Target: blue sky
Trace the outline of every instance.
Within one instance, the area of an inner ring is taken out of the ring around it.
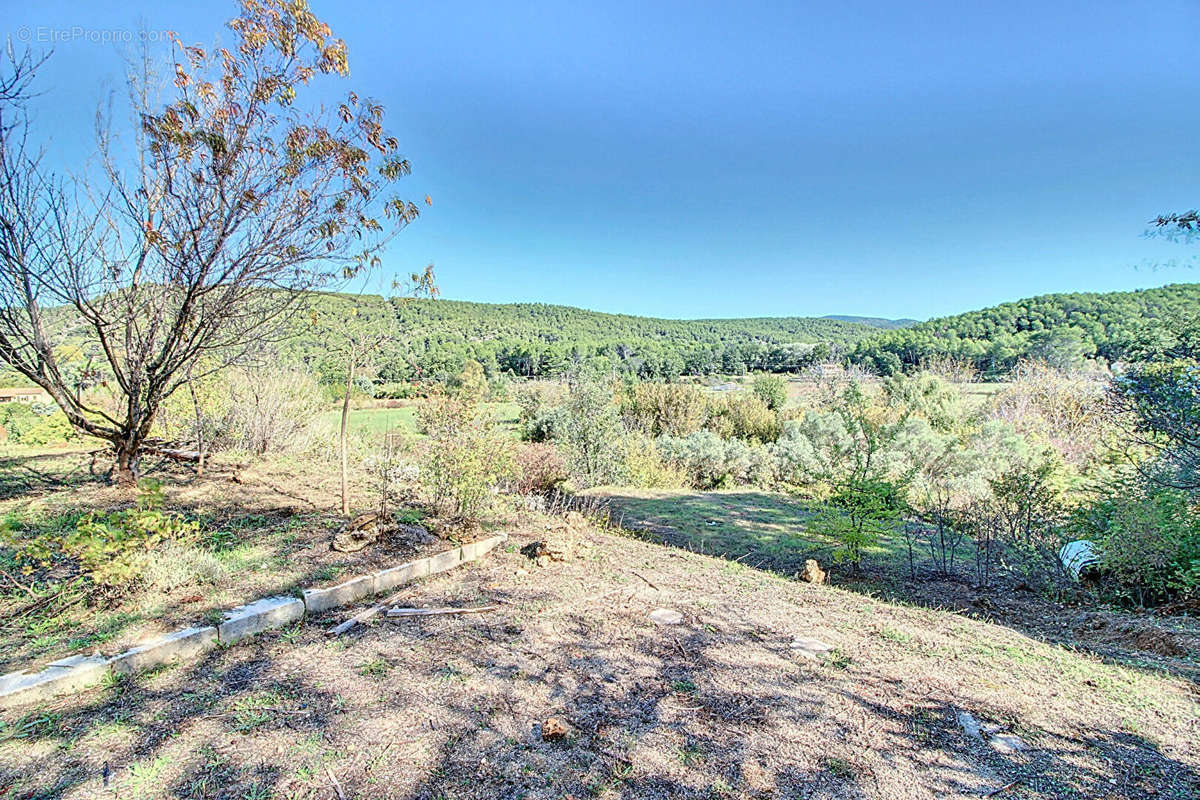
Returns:
[[[311,1],[314,8],[349,45],[353,88],[382,102],[414,170],[407,187],[414,199],[430,194],[435,204],[390,247],[386,269],[402,274],[433,262],[444,297],[495,302],[540,301],[618,312],[684,317],[850,314],[926,318],[1052,291],[1117,290],[1200,279],[1195,269],[1150,266],[1189,258],[1189,247],[1143,239],[1144,222],[1159,212],[1200,206],[1195,144],[1200,112],[1194,78],[1198,18],[1196,2],[840,2],[498,2],[377,3]],[[6,0],[5,33],[35,42],[59,31],[36,110],[53,162],[77,164],[92,148],[96,103],[122,85],[119,49],[81,31],[175,29],[188,41],[212,42],[235,7],[230,3],[109,2],[20,4]]]

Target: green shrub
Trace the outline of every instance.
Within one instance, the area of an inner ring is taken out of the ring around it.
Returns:
[[[510,380],[501,374],[488,380],[488,396],[492,402],[507,402],[510,398],[509,388],[510,384]]]
[[[622,413],[631,427],[654,437],[661,435],[684,436],[699,430],[705,421],[706,405],[703,391],[694,384],[638,383],[628,387],[622,399]]]
[[[1103,570],[1106,576],[1105,587],[1120,599],[1145,606],[1173,599],[1192,599],[1200,596],[1200,519],[1194,498],[1186,491],[1139,480],[1115,483],[1107,488],[1108,497],[1075,512],[1071,527],[1073,537],[1093,540],[1099,549]]]
[[[961,391],[936,375],[924,372],[910,376],[902,373],[891,376],[883,382],[885,399],[888,404],[904,410],[909,415],[927,420],[934,430],[942,433],[958,431],[969,418],[963,406]]]
[[[630,485],[642,488],[684,488],[692,482],[682,469],[667,463],[663,458],[659,448],[654,441],[648,437],[636,434],[629,434],[623,442],[624,462],[623,479]]]
[[[567,427],[567,413],[564,407],[555,406],[539,408],[533,411],[532,415],[522,421],[521,428],[522,439],[534,443],[542,443],[563,440]]]
[[[891,534],[902,519],[905,509],[903,487],[890,481],[874,479],[856,479],[843,484],[830,497],[827,506],[808,523],[808,528],[835,541],[837,546],[832,556],[837,563],[848,563],[856,568],[860,566],[865,550],[878,544],[881,537]]]
[[[30,404],[14,402],[0,404],[0,424],[7,433],[9,443],[21,443],[24,433],[38,424],[40,417]]]
[[[1172,485],[1200,491],[1200,366],[1193,357],[1135,366],[1111,384],[1110,396],[1138,435],[1137,439],[1158,451],[1160,460],[1171,474],[1167,482]],[[1200,335],[1192,324],[1192,336]]]
[[[752,384],[753,391],[766,405],[772,411],[778,412],[782,410],[787,401],[787,382],[782,376],[770,374],[764,374],[756,377]]]
[[[52,413],[42,417],[31,427],[20,436],[20,443],[32,446],[43,446],[63,443],[75,438],[78,434],[63,412],[57,410]]]
[[[706,428],[725,438],[736,438],[754,442],[765,443],[777,441],[782,431],[782,425],[778,414],[770,409],[767,404],[758,394],[738,391],[710,399]]]
[[[487,399],[489,392],[489,385],[482,365],[476,360],[470,359],[466,361],[462,371],[448,382],[448,387],[451,392],[462,397],[466,402],[477,403]]]
[[[565,399],[565,392],[559,385],[544,381],[535,381],[518,385],[512,392],[515,401],[520,409],[520,428],[522,438],[533,442],[546,442],[562,438],[565,430],[565,409],[561,406]]]
[[[1065,542],[1063,523],[1067,515],[1066,494],[1070,478],[1059,453],[1051,447],[1039,450],[1033,448],[988,480],[991,491],[989,509],[994,536],[1003,545],[1006,566],[1032,586],[1044,590],[1063,586],[1066,575],[1057,554]]]
[[[425,446],[428,452],[422,464],[421,479],[435,505],[447,508],[460,517],[474,519],[489,507],[498,484],[514,474],[514,466],[511,442],[499,428],[490,414],[480,412],[477,406],[462,397],[442,395],[432,398],[420,409],[418,419],[422,429],[428,436]]]
[[[766,476],[773,474],[770,455],[763,446],[734,439],[723,439],[712,431],[703,430],[684,437],[663,436],[658,439],[658,448],[666,465],[683,472],[695,488],[711,489],[750,483],[756,480],[766,481]]]
[[[161,487],[155,482],[143,481],[136,507],[106,513],[94,512],[81,517],[72,525],[35,528],[8,524],[0,531],[4,544],[11,549],[24,574],[29,574],[40,568],[47,568],[64,558],[78,563],[79,571],[97,585],[107,587],[124,587],[141,578],[159,554],[155,550],[168,541],[189,545],[199,537],[199,524],[178,514],[163,511]]]
[[[581,382],[572,386],[564,408],[564,429],[562,438],[572,479],[582,488],[613,483],[620,479],[622,468],[621,442],[625,434],[611,388],[601,383]]]
[[[34,446],[43,446],[62,443],[75,438],[78,434],[62,412],[56,406],[13,402],[0,405],[0,425],[4,428],[10,443]]]
[[[417,393],[412,383],[403,381],[390,381],[376,385],[374,395],[376,399],[390,399],[394,400],[407,399],[414,397]]]

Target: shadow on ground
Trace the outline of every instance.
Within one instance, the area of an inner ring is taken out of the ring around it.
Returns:
[[[952,573],[937,570],[929,552],[922,545],[914,548],[912,562],[904,538],[898,535],[867,551],[862,572],[848,572],[830,561],[835,544],[805,528],[813,513],[806,502],[780,494],[754,490],[691,492],[606,489],[586,497],[589,503],[602,502],[613,524],[648,541],[723,558],[795,579],[808,558],[815,558],[828,570],[835,585],[874,597],[929,608],[946,609],[1013,628],[1048,643],[1084,648],[1109,662],[1155,673],[1170,673],[1200,684],[1200,629],[1189,617],[1166,621],[1152,615],[1098,611],[1086,604],[1074,606],[1046,599],[1018,582],[982,590],[975,586],[970,569],[975,548],[965,540],[958,547]]]
[[[0,756],[0,785],[12,790],[4,797],[237,798],[474,798],[977,797],[999,789],[1017,798],[1191,798],[1200,786],[1200,776],[1188,765],[1164,756],[1143,737],[1102,729],[1071,740],[1035,729],[1020,730],[1034,751],[1004,754],[965,734],[955,721],[959,708],[851,665],[791,664],[785,651],[765,642],[762,664],[745,664],[745,642],[760,639],[762,631],[736,617],[714,618],[710,624],[630,632],[625,622],[572,611],[546,627],[521,611],[484,618],[430,623],[383,624],[346,640],[328,641],[314,624],[214,653],[200,664],[120,682],[97,691],[77,709],[33,712],[4,728]],[[546,742],[542,725],[553,716],[567,724],[565,737]],[[968,709],[987,723],[987,709]],[[24,757],[12,758],[18,740]]]
[[[1128,674],[975,622],[780,581],[757,570],[695,558],[676,550],[590,530],[568,560],[540,570],[519,552],[524,537],[546,535],[542,520],[484,561],[413,584],[404,602],[413,606],[498,604],[494,613],[384,622],[332,639],[324,630],[356,609],[310,618],[306,623],[212,652],[202,661],[117,682],[0,720],[0,798],[240,799],[450,800],[509,798],[873,798],[927,800],[940,797],[1191,799],[1200,789],[1179,683]],[[1019,736],[1029,749],[1003,753],[959,726],[960,711]],[[749,496],[738,503],[769,534],[802,521],[800,516]],[[808,660],[790,646],[793,635],[826,636],[840,647],[827,658]],[[685,616],[681,625],[655,626],[647,612],[667,604]],[[677,503],[678,514],[704,522],[713,507]],[[543,735],[553,717],[565,723],[564,736],[548,741]],[[725,554],[746,563],[745,549]]]
[[[108,481],[110,466],[103,458],[97,460],[89,454],[75,451],[27,456],[0,457],[0,500],[19,499],[41,495],[47,492],[91,484],[102,484]]]

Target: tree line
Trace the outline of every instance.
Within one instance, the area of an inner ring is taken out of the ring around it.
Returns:
[[[558,377],[583,371],[651,379],[673,379],[683,375],[737,375],[752,372],[793,373],[822,362],[844,358],[858,342],[879,330],[867,324],[833,319],[799,317],[740,319],[674,320],[602,313],[564,306],[541,304],[492,304],[457,301],[355,296],[329,293],[312,297],[294,336],[284,345],[284,353],[311,366],[325,383],[331,383],[345,371],[328,350],[329,334],[347,324],[390,327],[394,334],[374,356],[376,384],[442,379],[460,373],[469,361],[479,362],[489,376]]]
[[[1022,360],[1036,359],[1062,369],[1075,369],[1091,358],[1112,365],[1118,362],[1136,360],[1145,340],[1160,337],[1173,320],[1200,307],[1200,284],[1174,284],[1156,288],[1129,292],[1049,294],[916,324],[912,327],[884,332],[857,342],[849,359],[885,376],[917,368],[931,360],[948,357],[969,364],[985,376],[1005,376]]]

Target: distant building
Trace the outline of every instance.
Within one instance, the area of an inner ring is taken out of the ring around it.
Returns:
[[[0,388],[0,403],[18,402],[31,404],[36,403],[48,404],[52,402],[51,396],[42,388],[17,387],[19,388],[8,387],[10,388]]]

